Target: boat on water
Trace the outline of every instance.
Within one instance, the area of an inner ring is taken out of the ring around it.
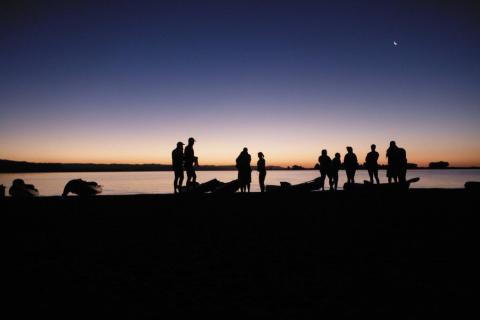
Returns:
[[[290,191],[297,192],[308,192],[320,189],[321,187],[321,178],[319,177],[309,181],[294,185],[289,184],[291,183],[285,182],[281,182],[280,185],[267,185],[266,187],[266,191],[269,192],[287,192],[285,191],[292,192]]]
[[[92,182],[85,181],[81,179],[73,179],[68,182],[65,186],[62,196],[66,196],[70,193],[76,194],[80,196],[91,196],[95,195],[100,194],[103,190],[102,186],[95,182],[91,181]]]
[[[421,178],[417,177],[408,180],[402,183],[386,183],[374,184],[369,181],[365,180],[363,184],[359,183],[345,183],[343,189],[349,191],[358,191],[362,190],[375,191],[391,191],[408,190],[412,184],[418,182]]]
[[[9,189],[9,194],[13,197],[32,197],[39,196],[39,191],[31,184],[25,184],[24,180],[20,179],[15,179],[12,184],[12,185]]]

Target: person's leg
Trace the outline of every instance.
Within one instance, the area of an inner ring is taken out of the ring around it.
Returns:
[[[250,193],[250,183],[247,183],[247,192]]]
[[[181,193],[181,189],[183,185],[184,175],[184,174],[183,170],[182,170],[179,175],[179,180],[177,185],[179,193],[180,191]]]
[[[187,187],[190,186],[192,177],[191,176],[191,171],[189,167],[185,167],[186,174],[187,176],[186,185]]]
[[[326,176],[324,171],[321,170],[320,173],[321,173],[320,182],[320,190],[324,190],[324,188],[325,176]]]
[[[352,183],[355,183],[355,176],[356,170],[354,170],[356,169],[352,170],[351,179]]]
[[[380,184],[380,182],[378,174],[378,168],[374,170],[374,176],[377,184]]]
[[[192,169],[192,173],[193,185],[197,184],[196,183],[196,176],[197,178],[196,174],[195,169]]]
[[[175,173],[173,185],[174,187],[174,193],[176,194],[178,189],[177,188],[177,183],[178,177],[176,173]]]
[[[370,183],[374,184],[373,183],[374,181],[373,178],[374,174],[373,170],[369,169],[368,170],[369,177],[370,179]]]
[[[264,173],[260,173],[259,176],[259,183],[261,192],[264,192],[265,190],[265,185],[264,183],[266,174]]]

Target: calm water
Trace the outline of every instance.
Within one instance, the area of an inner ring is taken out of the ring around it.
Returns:
[[[27,183],[36,185],[42,196],[61,195],[64,186],[69,180],[79,178],[89,181],[96,181],[104,187],[104,195],[144,194],[153,193],[172,193],[173,172],[100,172],[74,173],[35,173],[13,174],[0,174],[0,184],[7,186],[7,190],[15,178],[21,178]],[[417,170],[408,172],[408,178],[419,177],[422,179],[413,186],[419,188],[463,188],[465,181],[480,181],[480,169],[466,169],[464,170]],[[311,170],[301,171],[291,171],[268,171],[266,180],[266,184],[278,184],[282,181],[287,181],[294,184],[311,180],[319,176],[318,171]],[[236,171],[199,171],[196,178],[200,182],[204,182],[214,178],[227,182],[235,179],[237,175]],[[258,172],[252,172],[252,191],[259,191],[258,178]],[[365,170],[358,170],[355,181],[360,182],[369,177]],[[340,177],[339,186],[343,186],[345,180],[345,171],[340,171]],[[386,171],[380,170],[380,178],[382,182],[386,182]]]

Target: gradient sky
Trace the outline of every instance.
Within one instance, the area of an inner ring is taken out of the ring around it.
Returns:
[[[196,151],[202,164],[231,164],[245,145],[252,155],[263,150],[268,164],[313,166],[322,148],[344,154],[346,145],[351,145],[362,161],[371,143],[376,143],[383,163],[386,148],[392,139],[406,149],[409,161],[424,165],[431,161],[445,160],[459,166],[480,164],[480,11],[475,2],[441,1],[121,1],[14,1],[0,7],[0,158],[25,161],[76,162],[170,163],[170,152],[179,140],[186,142],[189,136],[197,138]]]

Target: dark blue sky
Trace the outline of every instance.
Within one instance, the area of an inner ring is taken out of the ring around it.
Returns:
[[[291,161],[309,163],[323,147],[342,152],[345,145],[351,144],[366,152],[370,143],[374,142],[383,147],[392,138],[413,151],[411,158],[419,162],[444,159],[461,164],[480,164],[480,105],[480,11],[475,2],[447,1],[78,1],[15,1],[2,8],[0,23],[0,135],[0,157],[44,161],[96,161],[165,162],[175,141],[194,135],[204,142],[204,159],[211,163],[227,163],[244,144],[268,152],[275,163]]]

